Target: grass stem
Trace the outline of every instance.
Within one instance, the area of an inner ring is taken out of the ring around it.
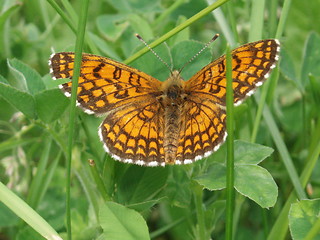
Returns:
[[[233,134],[234,128],[234,118],[233,107],[234,101],[232,83],[233,82],[232,75],[232,60],[231,55],[230,48],[231,47],[227,46],[226,55],[226,71],[227,85],[226,89],[227,121],[227,130],[228,134],[227,143],[227,165],[226,188],[227,193],[226,210],[226,240],[232,240],[233,234],[233,222],[234,200],[235,202],[234,195],[234,132]]]
[[[75,49],[75,54],[74,71],[72,79],[71,103],[70,111],[69,126],[67,156],[66,169],[67,173],[66,182],[66,225],[68,237],[67,239],[70,240],[72,239],[71,222],[71,204],[70,199],[71,177],[71,165],[72,157],[73,141],[75,133],[76,106],[77,93],[78,83],[78,79],[80,75],[80,71],[82,55],[82,48],[83,50],[85,31],[87,18],[88,6],[89,0],[82,0],[81,4],[81,8],[78,25],[76,42]]]

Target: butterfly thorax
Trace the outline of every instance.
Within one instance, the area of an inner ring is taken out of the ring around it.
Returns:
[[[168,164],[172,164],[175,162],[177,153],[180,136],[181,128],[181,118],[183,112],[185,97],[184,86],[184,82],[180,75],[178,71],[174,71],[170,77],[162,84],[161,88],[163,94],[160,99],[161,104],[164,109],[164,138],[163,145],[164,143],[165,162]]]

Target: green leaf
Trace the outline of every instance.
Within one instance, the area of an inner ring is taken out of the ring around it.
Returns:
[[[190,30],[191,29],[187,28],[180,32],[179,32],[173,36],[169,39],[170,45],[171,46],[176,44],[182,41],[186,41],[190,39]],[[178,26],[186,21],[188,19],[185,16],[181,15],[178,18],[176,25],[177,26]]]
[[[258,164],[268,157],[272,154],[274,150],[272,148],[258,144],[241,141],[237,140],[236,139],[234,148],[235,156],[235,164]]]
[[[85,218],[83,215],[83,213],[81,213],[75,209],[72,209],[72,215],[71,213],[72,221],[72,233],[73,239],[85,240],[86,239],[97,239],[95,238],[99,235],[98,233],[102,231],[98,228],[100,228],[98,224],[94,224],[96,223],[96,219],[87,219],[87,215]],[[87,214],[90,215],[90,213]],[[66,239],[68,238],[63,238]]]
[[[128,17],[130,24],[134,30],[136,32],[143,37],[143,39],[147,41],[148,40],[152,39],[154,37],[153,34],[152,28],[148,22],[143,18],[136,14],[129,14]]]
[[[157,6],[159,6],[159,1],[141,0],[128,1],[126,0],[109,0],[108,3],[110,4],[121,13],[126,13],[126,14],[134,12],[143,13],[141,14],[149,13],[154,11],[158,11],[161,9]]]
[[[170,75],[170,71],[154,54],[150,51],[148,51],[148,52],[130,64],[131,66],[140,70],[144,72],[161,81],[163,81],[167,79]],[[170,52],[168,48],[165,44],[162,44],[154,48],[154,50],[170,67],[170,63],[171,57]]]
[[[320,76],[320,67],[319,69],[320,61],[320,37],[317,33],[313,32],[309,35],[309,36],[306,42],[304,54],[302,67],[301,72],[301,78],[302,84],[300,85],[304,86],[307,84],[308,80],[308,75],[310,74],[314,76]]]
[[[59,89],[52,89],[41,92],[35,95],[36,109],[38,115],[41,120],[46,123],[49,123],[59,118],[68,106],[69,104],[69,99],[64,96],[63,95]]]
[[[311,230],[315,231],[312,237],[307,239],[320,240],[320,224],[319,226],[320,220],[320,199],[316,199],[314,200],[301,200],[300,202],[292,204],[289,213],[289,224],[291,235],[294,240],[306,239],[306,237]]]
[[[195,60],[189,63],[188,63],[204,46],[204,44],[199,42],[189,40],[187,41],[183,41],[178,43],[173,47],[171,51],[173,62],[174,69],[179,69],[185,65],[186,64],[187,64],[184,70],[181,74],[183,78],[187,80],[190,78],[206,65],[211,62],[212,56],[209,49],[208,48],[206,49],[198,55]]]
[[[34,119],[36,118],[35,107],[35,101],[32,95],[17,89],[5,83],[6,81],[0,74],[0,96],[13,106],[18,110],[20,111],[28,117]]]
[[[101,207],[99,216],[99,220],[100,224],[103,229],[104,233],[99,239],[126,240],[145,240],[150,239],[146,222],[141,215],[134,210],[125,207],[119,204],[112,202],[106,202],[104,206]]]
[[[236,165],[235,168],[235,185],[234,183],[235,188],[238,192],[254,201],[262,207],[267,208],[274,206],[276,202],[278,194],[278,190],[277,186],[270,173],[265,169],[259,166],[253,165]]]
[[[88,34],[97,47],[101,50],[104,55],[117,61],[121,61],[121,59],[117,52],[115,50],[113,46],[112,46],[106,41],[95,34],[88,32]]]
[[[102,15],[97,17],[96,23],[99,30],[104,36],[107,40],[115,42],[122,34],[129,25],[126,14],[118,14],[116,15]]]
[[[296,72],[296,68],[294,65],[293,59],[291,57],[288,52],[286,48],[282,48],[280,54],[281,55],[280,60],[281,58],[280,65],[280,70],[283,75],[288,79],[293,81],[298,82]]]
[[[150,200],[148,201],[144,201],[137,203],[126,205],[131,209],[133,209],[139,212],[143,212],[148,210],[154,206],[156,204],[162,200],[162,198],[158,198],[156,199]]]
[[[254,144],[241,141],[235,141],[234,150],[235,148],[235,175],[234,184],[235,188],[238,192],[254,201],[262,207],[266,208],[274,206],[277,198],[278,192],[277,186],[269,172],[265,169],[257,165],[272,153],[273,149],[258,144]],[[226,186],[226,167],[225,163],[219,163],[215,162],[209,166],[207,172],[194,178],[200,184],[211,191],[224,189]]]
[[[168,178],[167,185],[165,189],[166,194],[164,195],[168,196],[169,200],[171,204],[179,207],[183,207],[187,208],[190,204],[192,195],[191,196],[190,181],[190,177],[186,174],[188,173],[179,167],[172,167],[172,171]]]
[[[33,69],[28,66],[22,62],[16,59],[11,59],[13,60],[8,60],[8,65],[16,77],[18,81],[18,83],[25,85],[27,92],[33,95],[45,89],[45,86],[40,75]]]
[[[196,177],[195,179],[198,183],[206,188],[211,191],[224,189],[226,186],[226,165],[224,164],[218,163],[214,163],[212,164],[211,164],[206,173]]]
[[[149,200],[161,191],[165,184],[168,176],[168,172],[166,168],[161,167],[149,168],[142,167],[134,165],[130,165],[130,166],[127,170],[123,175],[119,184],[118,194],[119,202],[126,204],[134,204],[142,202]]]

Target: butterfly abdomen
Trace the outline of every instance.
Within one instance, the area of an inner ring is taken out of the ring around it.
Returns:
[[[179,140],[180,128],[181,128],[180,124],[181,112],[181,106],[177,105],[170,105],[172,106],[168,106],[165,108],[164,123],[165,124],[164,131],[164,139],[163,144],[165,156],[165,162],[171,164],[175,163]]]
[[[184,101],[184,82],[177,71],[174,71],[169,79],[163,84],[162,88],[163,94],[162,101],[162,105],[164,108],[164,139],[163,144],[165,156],[165,160],[166,164],[173,164],[176,162],[177,152],[178,148],[181,129],[181,119]]]

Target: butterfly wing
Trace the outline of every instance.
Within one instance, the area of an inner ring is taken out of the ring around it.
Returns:
[[[157,96],[161,94],[159,90],[161,82],[154,78],[140,71],[110,59],[90,54],[83,54],[77,94],[77,104],[86,111],[85,112],[99,115],[104,114],[106,118],[99,127],[99,132],[100,138],[104,145],[105,150],[114,158],[121,161],[143,165],[148,165],[152,166],[159,165],[164,162],[163,141],[163,109],[157,100]],[[74,53],[67,52],[53,54],[50,60],[51,71],[55,79],[62,78],[72,78],[74,65]],[[71,96],[71,89],[72,83],[68,82],[59,86],[67,97]]]
[[[221,144],[225,141],[226,135],[226,114],[225,110],[226,100],[226,60],[224,55],[209,64],[202,69],[186,82],[185,88],[186,96],[185,110],[184,118],[182,122],[183,126],[181,131],[177,157],[183,163],[189,163],[209,155],[218,149]],[[239,105],[244,99],[252,94],[265,80],[277,62],[280,48],[278,40],[262,40],[241,46],[232,51],[232,71],[234,98],[235,105]]]
[[[83,54],[82,59],[81,68],[77,93],[77,104],[86,112],[90,114],[103,114],[110,111],[127,105],[135,101],[139,102],[144,101],[157,94],[161,85],[160,81],[136,69],[110,59],[90,54]],[[56,79],[61,78],[72,78],[74,65],[74,53],[70,52],[60,52],[52,55],[49,63],[53,77]],[[72,81],[59,86],[67,97],[71,97],[71,91]]]
[[[225,125],[226,115],[225,110],[220,107],[204,95],[196,94],[198,95],[189,96],[184,107],[185,114],[182,115],[182,125],[177,153],[177,160],[184,164],[187,164],[205,157],[209,156],[212,152],[217,150],[222,142],[224,142],[226,135]]]
[[[149,101],[147,105],[140,102],[136,102],[126,107],[111,112],[101,124],[99,130],[99,134],[104,143],[104,147],[107,152],[111,153],[112,157],[118,160],[128,163],[132,163],[140,165],[156,166],[165,164],[164,159],[163,136],[164,133],[163,128],[164,123],[163,118],[164,113],[162,106],[159,105],[156,99]]]
[[[257,87],[261,86],[265,80],[269,75],[270,71],[274,68],[279,56],[280,46],[278,40],[272,39],[267,40],[263,40],[246,44],[239,47],[232,51],[232,73],[234,97],[234,101],[235,105],[239,105],[245,98],[253,94]],[[226,89],[226,62],[225,55],[207,65],[186,82],[186,90],[193,94],[205,94],[210,99],[220,105],[225,107]]]

